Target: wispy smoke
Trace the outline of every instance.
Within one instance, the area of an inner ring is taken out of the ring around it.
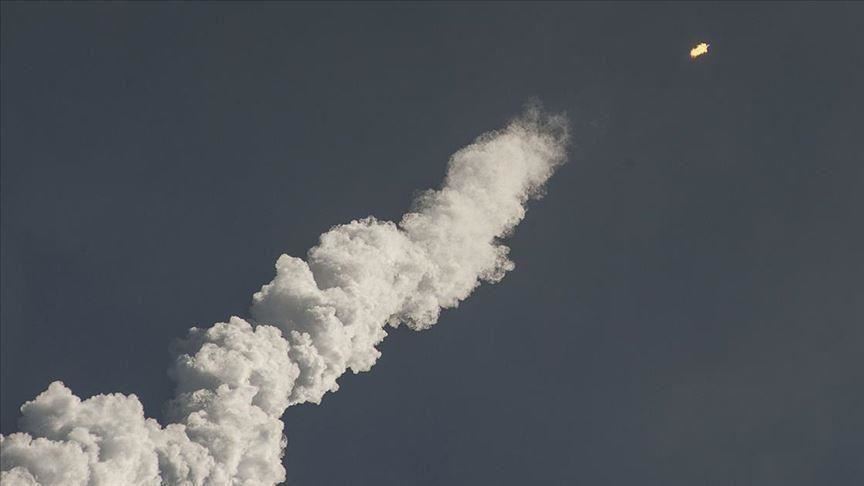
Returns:
[[[456,307],[481,281],[498,282],[514,265],[507,257],[508,248],[499,242],[524,218],[526,200],[539,195],[546,180],[564,160],[567,137],[565,119],[530,109],[503,130],[487,133],[452,156],[443,188],[425,193],[398,224],[367,218],[331,228],[307,254],[307,261],[283,254],[276,263],[276,277],[253,296],[252,321],[235,317],[206,329],[191,328],[169,373],[177,382],[176,396],[169,405],[171,424],[164,427],[143,415],[143,408],[136,395],[104,394],[82,401],[59,381],[22,407],[21,432],[0,438],[0,468],[3,485],[271,485],[286,479],[281,460],[286,443],[280,418],[288,406],[306,402],[320,403],[325,393],[338,390],[337,379],[349,369],[356,373],[370,370],[381,353],[375,347],[387,336],[386,327],[402,324],[419,331],[434,325],[442,308]]]

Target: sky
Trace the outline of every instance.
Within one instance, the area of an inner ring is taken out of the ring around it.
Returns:
[[[82,398],[109,392],[135,393],[150,417],[164,419],[163,404],[174,395],[168,345],[189,329],[248,314],[252,294],[274,277],[273,264],[282,253],[303,257],[332,226],[370,215],[397,222],[421,190],[440,187],[450,155],[484,132],[502,127],[534,99],[570,119],[569,161],[548,182],[544,199],[530,202],[526,218],[507,241],[516,267],[499,284],[482,286],[456,309],[444,310],[436,326],[420,333],[396,328],[379,348],[383,355],[371,372],[341,377],[339,392],[285,412],[287,484],[419,484],[855,485],[864,482],[864,224],[864,146],[860,137],[864,110],[864,6],[854,3],[552,3],[330,4],[234,3],[2,3],[0,228],[0,431],[17,432],[20,406],[60,379]],[[689,49],[702,40],[712,45],[707,56],[690,61]]]

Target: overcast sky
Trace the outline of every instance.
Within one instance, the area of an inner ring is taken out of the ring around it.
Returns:
[[[483,287],[429,331],[395,330],[381,348],[384,356],[370,373],[342,377],[340,391],[316,405],[292,407],[286,414],[288,484],[841,485],[864,484],[864,72],[864,6],[855,3],[735,4],[424,4],[38,3],[2,4],[2,275],[0,381],[3,434],[15,432],[19,406],[59,379],[82,397],[113,391],[139,395],[149,416],[162,419],[162,405],[171,395],[169,343],[188,329],[246,314],[252,293],[271,279],[280,253],[302,256],[330,226],[369,215],[397,221],[418,191],[440,185],[449,155],[485,131],[501,127],[532,98],[570,117],[573,141],[569,163],[552,178],[545,198],[533,203],[509,244],[516,269],[499,284]],[[712,44],[708,55],[694,62],[686,54],[699,40]]]

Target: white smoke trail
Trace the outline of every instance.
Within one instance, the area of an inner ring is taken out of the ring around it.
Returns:
[[[496,282],[514,267],[507,257],[508,248],[499,242],[524,218],[526,200],[539,195],[546,180],[565,159],[566,125],[562,117],[542,115],[534,108],[502,130],[485,134],[452,156],[443,188],[425,193],[399,224],[368,218],[335,227],[321,236],[319,245],[310,250],[306,261],[283,254],[277,261],[275,278],[254,295],[250,321],[236,317],[207,329],[191,329],[170,372],[177,383],[176,397],[169,406],[172,423],[164,427],[146,416],[136,395],[104,394],[82,401],[59,381],[22,407],[21,432],[0,438],[0,472],[3,486],[30,485],[272,485],[286,479],[281,460],[286,443],[280,418],[288,406],[306,402],[319,403],[326,392],[338,390],[337,379],[349,369],[356,373],[370,370],[381,353],[375,347],[386,335],[385,327],[404,324],[418,331],[434,325],[442,308],[456,307],[481,281]]]

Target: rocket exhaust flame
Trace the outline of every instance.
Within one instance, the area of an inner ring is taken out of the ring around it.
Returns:
[[[703,55],[707,54],[710,46],[710,44],[704,43],[700,43],[691,49],[689,54],[691,59],[695,59]]]
[[[338,390],[337,378],[349,370],[356,373],[370,370],[381,353],[375,347],[387,336],[387,328],[402,324],[419,331],[435,324],[441,309],[455,307],[482,282],[497,282],[514,267],[501,240],[525,217],[525,202],[542,194],[543,185],[565,159],[567,138],[565,119],[530,109],[504,129],[487,133],[451,157],[443,187],[424,194],[398,224],[369,217],[331,228],[304,259],[283,255],[276,262],[276,277],[253,296],[250,320],[235,317],[206,329],[191,328],[169,372],[177,384],[176,395],[169,405],[171,423],[164,426],[146,416],[136,395],[108,394],[82,400],[59,381],[22,407],[21,432],[0,437],[0,482],[3,486],[240,485],[273,485],[287,478],[281,461],[286,444],[281,417],[288,406],[308,402],[319,403],[326,393]]]

